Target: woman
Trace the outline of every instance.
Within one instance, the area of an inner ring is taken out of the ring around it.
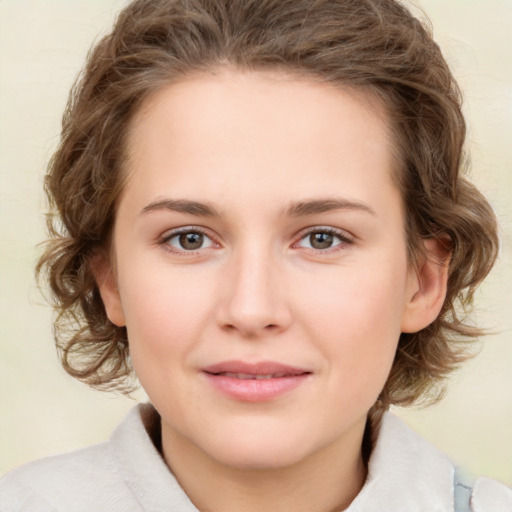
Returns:
[[[66,111],[61,142],[47,178],[47,191],[57,214],[48,248],[41,260],[58,303],[58,340],[65,369],[72,375],[98,388],[128,389],[132,368],[152,402],[133,411],[106,445],[27,466],[6,477],[0,488],[11,510],[266,510],[452,510],[489,510],[489,499],[509,507],[510,491],[492,480],[477,480],[473,491],[461,481],[450,461],[386,412],[391,404],[408,405],[431,395],[433,387],[465,358],[459,340],[479,334],[457,317],[456,304],[470,304],[474,289],[493,266],[497,245],[495,217],[483,196],[462,177],[464,128],[457,85],[428,31],[400,5],[392,1],[193,1],[135,1],[122,12],[112,33],[95,46]],[[78,326],[69,336],[69,320]]]

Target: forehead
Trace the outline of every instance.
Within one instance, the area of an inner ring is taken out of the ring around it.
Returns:
[[[359,110],[361,122],[370,130],[378,124],[387,131],[391,124],[383,98],[367,87],[342,86],[323,81],[314,76],[276,70],[240,71],[235,68],[221,67],[211,71],[192,74],[159,89],[147,98],[137,112],[131,124],[129,148],[134,144],[133,134],[139,136],[141,127],[159,117],[166,116],[169,128],[175,122],[180,123],[180,132],[188,128],[189,122],[193,125],[191,131],[200,137],[202,129],[206,129],[208,138],[215,134],[222,136],[218,127],[228,128],[230,123],[244,124],[247,130],[252,121],[259,135],[273,128],[283,128],[292,135],[301,136],[300,129],[306,138],[312,138],[319,128],[329,129],[336,121],[335,116],[343,110]],[[342,119],[338,118],[336,129],[343,129]],[[331,110],[333,115],[325,116],[326,110]],[[269,123],[278,121],[274,127]]]
[[[240,198],[263,191],[267,200],[282,201],[286,195],[305,196],[323,196],[333,188],[344,195],[365,195],[364,189],[374,189],[384,182],[390,185],[395,165],[385,110],[373,94],[363,91],[344,89],[283,73],[269,72],[239,72],[231,70],[220,70],[215,73],[197,75],[165,87],[148,98],[133,120],[127,142],[129,182],[135,179],[139,193],[156,196],[162,187],[169,193],[178,190],[180,194],[222,199],[231,190],[236,190]]]

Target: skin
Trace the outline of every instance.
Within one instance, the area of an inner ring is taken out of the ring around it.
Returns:
[[[383,387],[390,370],[400,333],[417,331],[435,320],[444,299],[447,269],[426,259],[415,269],[408,264],[402,199],[391,177],[396,168],[385,112],[370,96],[276,73],[247,73],[226,68],[167,86],[148,99],[133,121],[128,142],[127,182],[119,203],[114,230],[112,257],[99,260],[97,279],[110,321],[127,327],[132,360],[140,382],[162,418],[163,457],[200,511],[262,510],[327,511],[345,509],[361,489],[367,475],[360,451],[367,414]],[[273,361],[305,369],[310,373],[297,387],[270,400],[248,402],[231,398],[212,386],[202,369],[208,365],[233,359],[248,362]],[[195,250],[176,230],[187,231],[199,245]],[[440,250],[432,240],[425,242],[426,250],[438,257]],[[206,216],[205,205],[216,214]]]

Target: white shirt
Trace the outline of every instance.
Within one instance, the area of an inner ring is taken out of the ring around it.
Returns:
[[[134,408],[117,428],[108,442],[78,451],[33,462],[11,472],[0,480],[0,512],[198,512],[172,474],[155,446],[160,436],[160,418],[150,404],[141,404]],[[454,466],[445,455],[411,430],[400,419],[387,412],[384,417],[378,439],[369,461],[369,474],[365,484],[346,512],[454,512]],[[476,483],[471,500],[473,512],[512,512],[512,490],[491,479],[479,479]]]

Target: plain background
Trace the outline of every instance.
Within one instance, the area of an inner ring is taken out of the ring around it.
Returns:
[[[135,401],[94,391],[68,377],[58,363],[52,341],[50,308],[46,306],[34,282],[33,269],[39,250],[36,245],[43,240],[45,202],[41,189],[45,166],[58,140],[60,120],[69,89],[93,40],[106,31],[124,0],[0,0],[0,398],[0,473],[34,458],[73,449],[104,440]],[[449,391],[442,403],[424,410],[397,410],[408,423],[470,471],[499,478],[512,486],[512,183],[512,0],[420,0],[421,5],[432,21],[435,35],[463,88],[469,129],[468,141],[472,154],[472,178],[490,199],[501,221],[502,245],[500,261],[477,297],[476,321],[499,333],[483,339],[481,354],[450,379]],[[145,399],[140,392],[135,398]]]

